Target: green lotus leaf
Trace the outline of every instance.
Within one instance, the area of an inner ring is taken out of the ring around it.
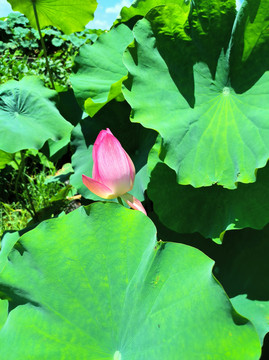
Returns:
[[[179,233],[191,233],[198,232],[205,237],[216,239],[221,238],[224,231],[232,229],[239,229],[249,227],[257,229],[262,229],[269,221],[268,217],[269,207],[269,190],[267,185],[269,181],[269,166],[259,170],[257,176],[257,182],[249,184],[239,184],[237,189],[233,190],[225,189],[218,185],[214,185],[207,187],[195,188],[191,186],[181,185],[177,183],[175,171],[157,159],[160,152],[161,142],[159,137],[149,155],[150,182],[148,186],[148,194],[153,203],[154,210],[158,216],[161,222],[169,228]]]
[[[55,141],[49,139],[42,148],[41,151],[49,158],[53,161],[55,162],[59,160],[65,154],[66,154],[68,146],[70,142],[70,133],[67,133],[69,134],[62,139],[63,140]]]
[[[22,25],[24,26],[28,24],[29,22],[29,21],[23,14],[19,13],[16,13],[12,12],[6,17],[2,18],[2,20],[6,22],[9,28],[12,29],[16,27],[18,25]]]
[[[51,99],[57,93],[44,87],[42,81],[36,77],[25,77],[20,81],[11,80],[0,86],[0,125],[1,129],[0,136],[0,146],[1,150],[11,153],[24,149],[40,149],[46,141],[50,139],[54,146],[55,151],[70,139],[70,134],[73,126],[61,116]]]
[[[230,299],[235,309],[242,315],[246,317],[251,320],[255,327],[259,335],[261,346],[264,342],[264,339],[269,330],[268,320],[269,316],[269,299],[266,301],[248,299],[247,295],[246,294],[242,295],[238,295],[235,297]]]
[[[29,32],[30,32],[29,28],[24,28],[20,26],[18,26],[14,28],[13,32],[14,38],[22,38],[26,37]]]
[[[253,48],[262,46],[265,43],[268,49],[269,37],[269,32],[268,34],[269,26],[268,10],[269,4],[269,0],[263,0],[259,2],[250,1],[245,3],[242,9],[240,11],[244,13],[241,17],[245,17],[247,13],[247,18],[244,23],[245,26],[244,31],[244,48],[243,52],[242,61],[246,61],[250,54],[253,50]]]
[[[57,171],[55,175],[49,175],[44,182],[44,184],[47,184],[55,182],[59,182],[64,183],[69,180],[70,175],[73,173],[73,169],[70,163],[65,163],[62,168]]]
[[[265,71],[269,71],[269,61],[268,57],[269,45],[269,24],[268,11],[269,1],[267,0],[258,1],[248,0],[243,3],[238,14],[231,40],[230,59],[231,77],[231,81],[235,89],[239,92],[243,92],[258,81]]]
[[[228,0],[224,1],[220,0],[199,0],[195,2],[192,10],[190,20],[190,35],[194,42],[198,53],[199,60],[206,62],[213,73],[215,73],[217,61],[221,52],[222,48],[227,49],[231,34],[236,14],[236,2],[233,0]]]
[[[61,46],[64,42],[64,40],[60,38],[53,38],[51,42],[53,46],[54,45],[56,47],[61,47]]]
[[[88,118],[83,119],[74,129],[72,133],[72,144],[74,151],[72,158],[72,165],[75,173],[70,178],[70,182],[78,191],[82,196],[88,199],[101,200],[98,196],[90,192],[82,182],[82,173],[91,177],[93,165],[92,152],[93,145],[99,132],[104,129],[109,128],[112,132],[119,140],[124,148],[133,160],[136,170],[134,186],[130,193],[140,200],[144,200],[144,192],[149,181],[149,175],[147,169],[147,157],[150,150],[154,143],[157,134],[153,130],[145,129],[139,124],[134,124],[129,121],[130,109],[129,105],[125,102],[120,102],[112,101],[97,113],[92,119]]]
[[[133,36],[131,30],[123,24],[101,35],[93,45],[87,44],[83,45],[80,49],[79,55],[75,59],[76,66],[73,75],[71,75],[71,82],[77,99],[80,104],[91,117],[96,113],[108,102],[121,95],[122,81],[127,78],[127,71],[122,61],[122,57],[123,53],[127,47],[133,40]]]
[[[94,11],[96,10],[97,4],[97,0],[45,0],[8,0],[14,11],[18,11],[24,14],[29,20],[32,27],[37,28],[36,23],[33,5],[35,3],[39,21],[40,27],[43,28],[50,25],[57,27],[67,34],[84,30],[86,24],[94,18]]]
[[[152,28],[154,33],[155,31],[160,36],[166,36],[170,37],[179,38],[183,40],[190,40],[190,37],[186,34],[185,29],[186,23],[188,19],[190,10],[190,1],[186,5],[184,1],[182,5],[174,4],[169,4],[169,6],[162,6],[153,8],[147,15],[146,17],[151,23]]]
[[[269,245],[268,239],[269,233],[269,224],[264,229],[260,230],[247,229],[232,231],[225,233],[222,246],[216,261],[214,272],[216,276],[223,286],[236,310],[241,314],[251,320],[255,327],[259,335],[261,343],[269,330],[269,280],[266,275],[269,271],[268,257]]]
[[[54,40],[57,39],[57,38],[62,36],[62,35],[61,31],[57,30],[53,28],[45,28],[44,30],[43,28],[41,32],[43,36],[47,35],[53,37]],[[66,36],[68,36],[67,34]]]
[[[135,0],[130,7],[128,7],[124,6],[121,10],[120,14],[119,19],[116,20],[115,24],[119,22],[126,22],[132,18],[136,16],[145,16],[151,9],[156,7],[158,6],[170,4],[174,5],[178,5],[184,7],[186,7],[190,5],[190,1],[182,0],[176,2],[175,0]]]
[[[208,186],[216,183],[230,189],[236,188],[238,182],[247,183],[255,181],[255,169],[264,167],[269,157],[269,124],[267,120],[269,115],[269,72],[265,73],[253,87],[241,94],[236,93],[230,85],[226,56],[222,54],[219,60],[215,78],[212,77],[207,64],[200,62],[195,65],[188,81],[180,76],[180,67],[181,61],[175,52],[176,47],[166,46],[166,53],[159,52],[150,22],[146,19],[142,19],[136,25],[134,29],[136,48],[125,54],[124,62],[132,79],[131,85],[127,83],[123,93],[126,99],[132,108],[132,121],[141,123],[145,127],[157,130],[163,138],[162,159],[167,165],[176,171],[178,183],[184,185],[190,184],[195,187]]]
[[[6,300],[0,300],[0,330],[5,323],[7,319],[8,313],[8,301]]]
[[[181,244],[156,242],[156,230],[152,222],[140,212],[126,209],[118,204],[106,203],[96,203],[85,209],[81,208],[65,216],[44,222],[21,237],[13,250],[9,241],[4,241],[0,256],[0,285],[2,292],[9,299],[10,309],[7,319],[0,331],[1,359],[78,359],[99,360],[124,359],[128,360],[169,359],[193,359],[206,353],[208,358],[258,359],[260,354],[259,338],[252,324],[235,312],[222,288],[212,275],[213,261],[197,249]],[[16,305],[12,300],[16,297]]]
[[[4,151],[0,150],[0,169],[6,168],[5,167],[6,165],[12,161],[14,157],[13,154],[8,153]]]
[[[58,98],[57,107],[62,116],[67,120],[74,126],[78,124],[82,117],[83,112],[79,106],[74,95],[73,89],[71,88],[72,89],[68,89],[68,91],[58,92]]]

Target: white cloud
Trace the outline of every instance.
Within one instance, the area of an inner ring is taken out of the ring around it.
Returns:
[[[101,20],[95,19],[97,20],[90,21],[86,27],[92,29],[101,29],[103,30],[110,29],[111,25],[105,20]]]
[[[0,0],[0,18],[3,17],[7,16],[11,11],[12,13],[12,10],[11,5],[6,1],[8,0]]]
[[[239,10],[242,4],[243,0],[236,0],[236,6],[237,12]]]
[[[105,12],[109,14],[114,14],[118,15],[120,12],[122,8],[122,7],[127,6],[125,7],[130,7],[131,5],[131,1],[127,0],[120,0],[122,1],[116,4],[112,7],[109,7],[105,9]]]

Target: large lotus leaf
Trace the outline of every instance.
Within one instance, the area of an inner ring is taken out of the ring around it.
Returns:
[[[43,28],[50,25],[60,28],[64,32],[68,34],[71,33],[84,30],[86,24],[93,19],[97,4],[96,0],[20,0],[8,0],[11,5],[13,10],[21,12],[28,18],[32,27],[37,28],[36,23],[33,5],[35,3],[39,21],[40,27]]]
[[[225,189],[218,185],[214,185],[207,187],[195,188],[189,185],[178,185],[176,178],[176,173],[166,165],[158,160],[158,155],[160,147],[160,137],[150,152],[149,163],[149,168],[151,172],[150,181],[148,188],[148,194],[153,203],[154,210],[158,216],[161,222],[174,231],[181,233],[191,233],[198,232],[206,237],[213,238],[217,240],[225,230],[250,227],[258,229],[262,229],[269,221],[269,190],[267,185],[269,181],[269,166],[259,170],[256,183],[247,184],[239,184],[237,189],[233,190]]]
[[[121,94],[122,81],[127,78],[127,71],[122,61],[122,57],[123,53],[127,47],[133,40],[133,36],[131,30],[123,24],[101,35],[93,45],[86,44],[81,47],[79,54],[75,60],[76,67],[71,78],[72,85],[77,99],[81,105],[90,116],[92,116],[107,103]]]
[[[130,7],[128,7],[124,6],[121,10],[119,19],[117,19],[115,23],[122,22],[126,22],[132,18],[136,16],[144,16],[153,8],[158,6],[170,4],[175,5],[173,4],[178,5],[184,7],[189,7],[190,5],[190,1],[188,0],[181,0],[177,1],[173,0],[135,0]]]
[[[154,44],[169,69],[170,75],[173,80],[177,85],[178,89],[181,93],[188,101],[191,105],[194,101],[193,90],[193,71],[192,67],[198,60],[197,55],[197,51],[191,38],[188,34],[188,20],[190,8],[190,3],[185,5],[171,4],[164,6],[159,6],[152,9],[146,16],[146,18],[150,23],[151,28],[155,44]],[[180,66],[175,66],[173,57],[171,57],[171,53],[176,54],[177,58],[180,59]],[[132,49],[130,46],[130,51],[134,59],[137,59],[136,48]],[[129,77],[130,81],[132,78],[130,75]]]
[[[237,91],[242,92],[244,91],[254,84],[261,77],[264,72],[269,70],[269,61],[268,57],[269,45],[269,19],[268,15],[269,1],[267,0],[258,1],[254,0],[246,0],[240,9],[234,29],[231,44],[232,44],[230,52],[231,74],[231,80],[234,87]]]
[[[258,230],[248,229],[232,231],[225,233],[223,243],[219,252],[214,270],[215,275],[224,287],[237,311],[251,320],[255,326],[258,332],[262,343],[264,337],[269,330],[269,280],[268,276],[269,270],[268,256],[269,250],[269,224],[262,230]]]
[[[205,61],[209,67],[212,74],[215,74],[217,62],[222,48],[226,48],[229,41],[235,14],[235,4],[234,0],[225,1],[219,0],[200,0],[193,3],[187,1],[182,3],[174,2],[169,3],[165,6],[154,7],[146,16],[146,19],[150,21],[152,31],[156,40],[156,46],[161,56],[169,69],[170,76],[177,85],[178,89],[192,107],[194,103],[193,65],[199,61]],[[180,59],[180,66],[176,65],[172,53],[177,55],[177,59]]]
[[[157,130],[163,138],[163,160],[170,167],[176,171],[178,183],[185,185],[189,184],[197,187],[206,186],[216,183],[230,189],[236,188],[237,182],[249,183],[255,181],[255,169],[265,166],[269,155],[269,124],[267,120],[269,115],[269,72],[265,73],[254,86],[242,94],[238,94],[229,86],[226,56],[222,55],[219,60],[215,80],[211,75],[207,65],[203,63],[196,64],[193,69],[194,93],[182,95],[181,91],[182,85],[177,77],[178,68],[182,62],[175,52],[173,47],[166,47],[165,62],[156,45],[156,40],[152,31],[150,22],[146,19],[142,19],[136,25],[134,29],[136,44],[136,49],[126,54],[124,61],[133,80],[123,91],[126,99],[132,107],[132,121],[141,123],[143,126]]]
[[[147,157],[150,150],[154,143],[157,134],[153,130],[145,129],[139,124],[134,124],[129,121],[130,107],[126,102],[120,102],[112,101],[107,105],[91,119],[87,118],[83,119],[74,129],[72,133],[72,144],[74,151],[72,158],[72,165],[75,173],[69,178],[71,183],[78,191],[82,196],[88,199],[99,200],[99,197],[88,190],[82,182],[82,173],[91,177],[93,165],[92,152],[93,145],[99,132],[103,129],[109,128],[112,132],[119,140],[124,148],[131,157],[135,165],[136,171],[134,186],[130,193],[142,201],[144,198],[144,192],[149,181],[149,177],[147,169]]]
[[[235,312],[221,286],[213,278],[211,269],[214,262],[197,249],[182,244],[166,243],[156,243],[156,231],[151,221],[140,212],[126,209],[120,205],[109,203],[96,203],[86,209],[82,208],[66,216],[44,222],[20,238],[20,251],[14,249],[10,251],[10,243],[4,241],[1,256],[0,289],[11,300],[17,296],[17,305],[9,312],[7,320],[0,331],[1,359],[62,359],[113,360],[183,359],[207,358],[216,359],[258,359],[260,354],[259,338],[252,324]]]
[[[49,138],[55,143],[55,149],[68,141],[73,126],[61,116],[55,105],[50,99],[55,96],[55,92],[44,87],[42,81],[35,77],[25,77],[20,81],[11,80],[0,86],[0,149],[10,153],[14,153],[20,150],[29,148],[40,149]]]

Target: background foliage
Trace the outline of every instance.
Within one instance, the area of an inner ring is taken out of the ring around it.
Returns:
[[[20,80],[27,75],[38,75],[44,82],[47,86],[49,83],[49,77],[46,71],[45,59],[40,43],[38,31],[29,25],[29,21],[23,14],[17,13],[12,13],[6,18],[0,19],[0,71],[1,75],[0,80],[0,84],[12,79]],[[56,86],[60,89],[65,89],[70,85],[69,76],[72,70],[73,63],[74,59],[78,52],[82,44],[94,42],[99,34],[103,32],[102,30],[94,30],[86,29],[80,32],[69,34],[65,34],[57,28],[51,26],[41,30],[46,45],[50,66],[54,74]]]
[[[42,29],[55,89],[49,77],[44,50],[40,47],[38,34],[23,15],[11,15],[0,22],[1,71],[0,102],[0,169],[2,237],[0,257],[0,348],[3,359],[35,356],[55,359],[60,356],[81,359],[217,359],[266,359],[269,308],[268,245],[268,164],[269,66],[266,55],[269,47],[267,14],[268,0],[245,0],[238,12],[234,0],[215,1],[137,0],[128,8],[124,7],[111,30],[104,32],[87,30],[69,34],[86,26],[89,14],[78,14],[75,30],[68,15],[72,1],[65,2],[64,25],[52,18],[53,27]],[[100,130],[110,128],[133,160],[137,173],[132,194],[143,202],[149,217],[111,202],[104,202],[82,185],[81,174],[91,176],[93,144]],[[31,1],[11,0],[12,4],[27,15],[34,26]],[[58,0],[46,9],[37,1],[37,9],[45,26],[46,11],[54,11],[64,0]],[[94,13],[95,1],[88,0],[90,12]]]

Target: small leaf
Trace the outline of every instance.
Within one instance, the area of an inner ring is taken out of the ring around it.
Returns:
[[[54,45],[56,47],[61,47],[61,46],[64,42],[64,40],[60,38],[53,38],[51,42],[53,46]]]
[[[20,82],[11,80],[0,86],[0,124],[1,128],[0,137],[0,149],[10,153],[14,153],[20,150],[29,148],[40,149],[49,138],[54,142],[58,143],[65,142],[70,135],[73,126],[61,116],[54,104],[50,99],[57,93],[44,87],[42,81],[35,77],[24,77]]]
[[[13,160],[13,154],[8,153],[4,151],[0,150],[0,169],[6,168],[4,167]]]

